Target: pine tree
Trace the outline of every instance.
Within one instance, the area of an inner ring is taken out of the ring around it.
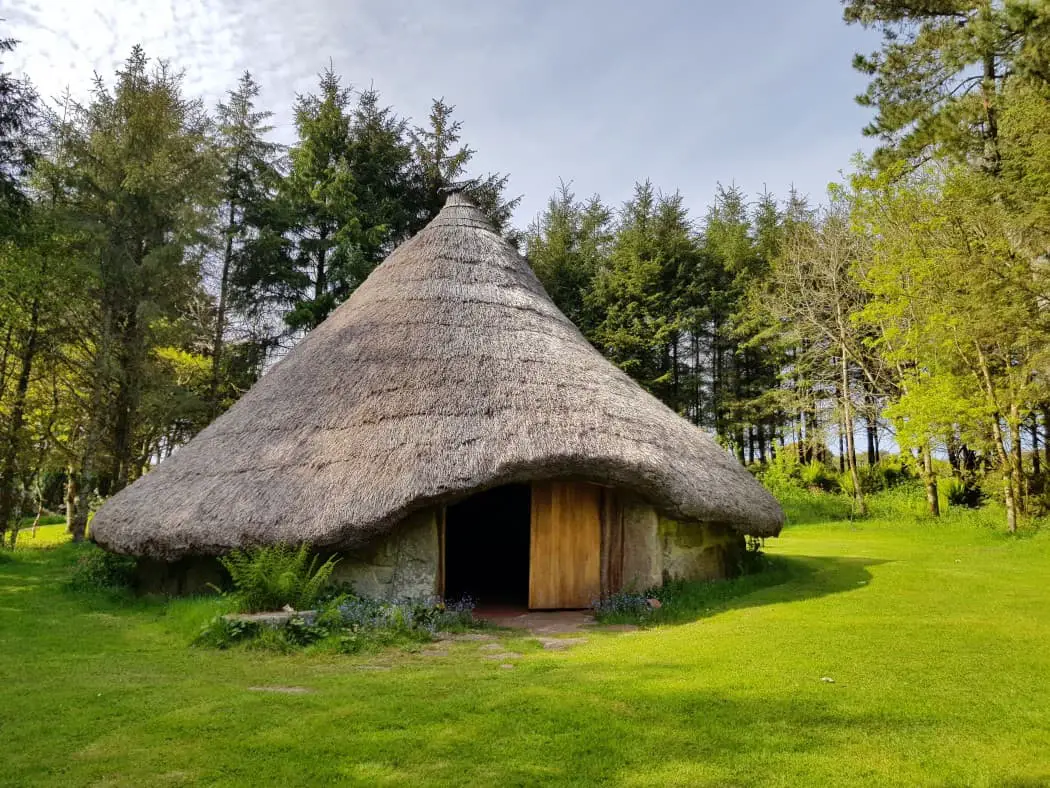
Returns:
[[[209,412],[213,419],[254,377],[253,371],[236,364],[227,349],[233,284],[257,266],[251,256],[265,252],[265,244],[255,243],[267,231],[275,192],[280,179],[278,167],[279,145],[264,138],[271,129],[266,123],[273,113],[255,109],[260,89],[250,73],[245,71],[234,90],[229,91],[227,103],[219,103],[216,112],[218,136],[217,143],[224,171],[219,220],[221,227],[221,258],[217,275],[217,298],[211,344],[211,372],[208,392]]]
[[[517,237],[510,227],[510,219],[521,198],[505,199],[504,194],[510,176],[492,172],[482,177],[468,176],[468,165],[476,152],[468,146],[460,144],[462,123],[452,117],[455,108],[440,98],[433,101],[428,119],[430,125],[413,129],[411,135],[416,161],[416,181],[418,208],[412,230],[416,231],[436,216],[443,206],[449,190],[461,189],[487,216],[497,230],[517,243]]]
[[[179,314],[198,293],[199,261],[192,252],[202,247],[218,197],[219,161],[208,135],[209,122],[200,102],[183,97],[180,76],[162,62],[151,68],[143,50],[137,46],[119,71],[112,91],[97,77],[91,103],[73,106],[73,117],[63,125],[55,165],[65,186],[64,199],[83,235],[84,257],[94,261],[96,326],[86,434],[83,440],[75,538],[83,537],[88,498],[97,487],[105,494],[119,490],[143,470],[139,432],[148,363],[163,321]]]
[[[379,92],[372,88],[360,92],[352,112],[349,134],[348,159],[356,196],[355,211],[361,230],[349,269],[353,281],[360,283],[400,243],[410,236],[414,221],[413,190],[413,151],[407,120],[398,116],[392,108],[381,104]]]
[[[280,200],[287,226],[284,270],[275,271],[278,299],[289,301],[284,319],[292,330],[310,330],[324,320],[336,305],[348,296],[354,285],[351,275],[355,247],[362,227],[355,211],[357,198],[349,157],[352,90],[341,86],[340,77],[329,67],[321,75],[318,93],[298,96],[295,109],[295,122],[299,139],[289,152],[290,170],[281,187]]]
[[[854,67],[871,77],[867,91],[857,99],[862,105],[876,108],[876,118],[864,131],[882,142],[873,159],[882,168],[901,158],[916,164],[932,156],[946,153],[959,159],[980,158],[984,171],[995,174],[1000,169],[999,118],[1002,91],[1006,81],[1020,64],[1035,74],[1040,71],[1046,51],[1045,30],[1049,28],[1048,13],[1035,3],[964,0],[922,2],[915,0],[844,0],[844,21],[878,30],[884,36],[881,51],[855,57]]]
[[[686,398],[681,373],[680,345],[685,323],[682,302],[682,284],[697,265],[699,254],[695,234],[680,194],[658,196],[650,182],[636,185],[634,196],[622,209],[607,263],[600,268],[594,280],[590,306],[601,319],[594,332],[595,341],[600,350],[640,383],[672,408],[682,410]]]
[[[586,336],[593,337],[599,318],[593,310],[590,296],[597,272],[607,257],[612,236],[611,227],[612,214],[596,195],[585,202],[577,202],[568,185],[563,182],[556,193],[549,199],[546,210],[531,223],[524,236],[527,259],[555,303]]]
[[[35,156],[33,127],[39,115],[36,94],[28,80],[16,80],[10,73],[0,70],[0,238],[8,237],[16,231],[19,217],[28,208],[28,198],[25,192],[24,177],[30,167]],[[12,52],[17,42],[8,38],[0,38],[0,68],[3,63],[2,54]]]

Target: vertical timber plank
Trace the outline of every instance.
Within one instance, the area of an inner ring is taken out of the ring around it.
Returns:
[[[623,590],[624,544],[624,536],[622,510],[616,490],[611,488],[603,488],[601,499],[601,554],[602,558],[601,571],[601,592],[603,596],[613,594]]]
[[[538,609],[585,608],[601,594],[602,493],[599,487],[582,482],[534,482],[532,489],[532,529],[530,549],[530,580],[529,607]]]

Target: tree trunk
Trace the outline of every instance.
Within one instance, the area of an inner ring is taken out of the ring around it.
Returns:
[[[858,515],[866,515],[866,504],[857,467],[855,445],[854,422],[850,390],[848,356],[845,341],[843,341],[841,356],[841,385],[843,412],[843,418],[845,426],[847,461],[854,489],[854,501]]]
[[[938,484],[934,469],[932,454],[929,444],[927,444],[921,449],[922,471],[922,478],[924,486],[929,513],[937,518],[940,514]]]
[[[680,385],[679,374],[678,351],[678,345],[679,339],[676,333],[672,339],[670,349],[671,350],[670,357],[672,368],[672,395],[673,409],[677,412],[681,412]]]
[[[90,487],[86,479],[82,479],[76,486],[77,493],[72,524],[70,531],[74,544],[84,541],[87,529],[90,505],[89,494]]]
[[[1004,490],[1007,526],[1010,533],[1016,533],[1018,520],[1017,481],[1014,477],[1014,467],[1002,426],[1002,414],[985,355],[981,345],[975,342],[978,366],[975,372],[984,391],[987,403],[991,409],[990,425],[992,432],[992,442],[1004,476]]]
[[[838,443],[839,465],[839,473],[845,473],[846,469],[846,460],[844,443],[845,431],[842,420],[840,418],[838,426]]]
[[[1035,476],[1041,476],[1041,464],[1039,440],[1039,428],[1038,415],[1033,413],[1031,419],[1030,430],[1030,434],[1032,445],[1033,472]]]
[[[20,514],[16,509],[16,504],[13,485],[17,469],[19,450],[21,443],[28,389],[37,346],[40,309],[39,299],[33,299],[30,312],[30,322],[26,343],[20,356],[19,374],[16,385],[14,398],[11,409],[3,456],[0,460],[0,544],[2,544],[4,532]],[[16,531],[19,525],[16,520],[13,524]]]
[[[137,426],[141,397],[144,344],[143,331],[134,307],[124,317],[124,327],[120,339],[120,376],[113,408],[114,412],[114,423],[112,435],[113,464],[110,479],[111,485],[101,492],[107,495],[112,495],[124,488],[129,482],[135,462],[134,434]]]
[[[983,53],[982,61],[983,67],[981,90],[986,119],[983,130],[985,142],[985,169],[990,175],[997,176],[1001,173],[1001,158],[998,135],[997,82],[998,76],[995,50]],[[993,25],[991,2],[986,2],[982,14],[986,24]]]
[[[1043,436],[1044,460],[1046,465],[1050,467],[1050,406],[1043,406]]]
[[[226,317],[229,285],[229,278],[233,256],[233,233],[235,226],[236,207],[231,200],[229,207],[229,218],[227,228],[226,241],[220,279],[219,297],[217,307],[215,332],[213,337],[211,378],[209,385],[209,410],[211,419],[217,417],[220,411],[219,400],[219,389]]]
[[[0,392],[6,391],[7,371],[13,333],[13,325],[9,322],[6,327],[5,338],[3,346],[3,350],[0,354]]]
[[[873,413],[868,413],[866,420],[867,453],[869,466],[873,467],[877,464],[879,460],[877,452],[877,421]]]
[[[992,417],[993,441],[1003,473],[1004,494],[1008,532],[1015,533],[1017,529],[1018,511],[1016,496],[1016,485],[1013,475],[1013,464],[1005,444],[1005,437],[1002,430],[1000,414],[994,413]]]
[[[66,520],[67,533],[74,534],[74,522],[77,493],[76,473],[71,465],[67,469],[67,482],[65,492]]]
[[[1023,466],[1023,449],[1021,439],[1021,421],[1017,405],[1010,404],[1010,417],[1008,424],[1010,434],[1011,448],[1010,456],[1012,464],[1012,475],[1015,487],[1015,499],[1020,513],[1026,512],[1027,506],[1027,481]]]
[[[37,530],[44,511],[44,504],[42,499],[38,499],[38,503],[37,512],[31,527],[31,534],[34,539],[37,535]]]

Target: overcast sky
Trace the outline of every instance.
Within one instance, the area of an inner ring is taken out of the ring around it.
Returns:
[[[422,122],[432,97],[443,96],[456,106],[466,141],[477,150],[476,170],[509,172],[511,191],[524,197],[515,220],[523,226],[540,210],[560,179],[570,181],[579,197],[596,193],[616,206],[629,196],[634,181],[648,177],[663,191],[681,190],[695,216],[702,215],[718,182],[734,183],[753,195],[766,188],[781,197],[792,184],[818,201],[856,151],[872,147],[859,132],[870,116],[852,100],[865,83],[849,66],[853,52],[875,48],[872,35],[843,24],[838,0],[737,0],[731,3],[691,0],[251,0],[29,0],[0,10],[7,31],[22,42],[5,67],[28,74],[45,96],[85,92],[96,69],[108,79],[136,42],[151,56],[167,58],[186,72],[186,88],[213,104],[249,68],[263,87],[262,103],[275,111],[275,137],[292,141],[290,108],[296,92],[310,91],[328,60],[353,85],[374,85],[399,112]]]

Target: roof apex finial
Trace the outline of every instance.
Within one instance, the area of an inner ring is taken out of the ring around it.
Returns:
[[[439,193],[449,195],[462,194],[476,187],[478,183],[478,178],[467,179],[467,180],[451,182],[437,188]]]

